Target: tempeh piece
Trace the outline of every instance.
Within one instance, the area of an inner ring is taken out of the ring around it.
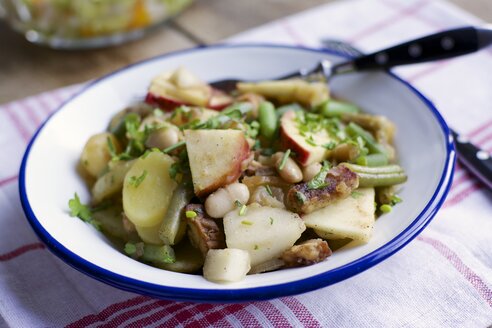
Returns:
[[[287,267],[304,266],[311,265],[322,261],[328,257],[331,256],[332,252],[327,242],[319,238],[317,239],[311,239],[304,242],[298,245],[295,245],[290,249],[284,252],[282,256],[282,259]]]
[[[325,183],[326,185],[318,189],[310,189],[307,182],[297,184],[291,187],[287,192],[286,201],[287,208],[294,212],[307,214],[324,207],[330,203],[338,199],[342,199],[349,196],[351,192],[357,188],[359,183],[357,174],[353,172],[345,166],[340,165],[329,170],[325,179]]]
[[[188,235],[191,242],[194,247],[200,250],[205,257],[209,249],[221,249],[226,247],[224,233],[219,227],[214,219],[210,218],[206,213],[202,204],[190,204],[186,206],[186,212],[191,211],[196,213],[195,217],[187,219],[188,228]]]

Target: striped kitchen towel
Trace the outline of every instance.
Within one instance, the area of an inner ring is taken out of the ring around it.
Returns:
[[[3,154],[0,167],[0,327],[176,327],[391,327],[489,327],[492,323],[492,194],[458,165],[452,187],[444,206],[423,233],[401,251],[382,263],[354,277],[323,289],[292,297],[281,298],[270,301],[235,304],[198,304],[160,300],[119,290],[85,276],[65,264],[46,250],[36,237],[24,217],[17,190],[17,178],[21,157],[28,141],[44,119],[82,86],[78,85],[44,93],[0,106],[0,144]],[[232,37],[228,42],[268,42],[318,47],[322,38],[348,41],[364,51],[370,51],[401,41],[451,27],[482,23],[478,19],[444,1],[420,0],[352,0],[321,6]],[[433,101],[451,126],[487,151],[492,152],[492,51],[483,51],[463,58],[396,69],[395,72],[411,82]]]

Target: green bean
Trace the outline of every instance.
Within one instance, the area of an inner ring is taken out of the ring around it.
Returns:
[[[392,206],[388,204],[384,204],[379,207],[381,208],[379,208],[382,213],[388,213],[392,211]]]
[[[176,149],[181,147],[185,145],[185,141],[181,141],[177,143],[168,147],[163,150],[163,153],[167,154]]]
[[[114,237],[127,241],[129,240],[130,235],[125,229],[123,225],[122,218],[122,209],[121,205],[117,204],[100,210],[93,210],[92,216],[100,225],[101,230],[105,233]]]
[[[159,237],[166,245],[175,245],[181,240],[184,235],[186,228],[186,221],[181,218],[182,213],[184,208],[189,202],[193,196],[193,192],[182,184],[180,184],[173,193],[168,209],[159,229]]]
[[[277,116],[273,104],[269,102],[264,102],[260,104],[259,109],[260,134],[267,139],[271,139],[274,135],[277,129]]]
[[[338,117],[343,114],[352,113],[357,113],[361,110],[356,106],[352,104],[331,99],[321,104],[319,110],[322,115],[328,117]]]
[[[285,113],[289,111],[300,112],[304,111],[303,107],[296,103],[292,103],[292,104],[285,105],[278,108],[277,107],[276,113],[279,118],[283,116]]]
[[[158,267],[167,270],[176,272],[187,273],[193,273],[198,271],[202,268],[204,261],[202,254],[198,249],[192,246],[188,238],[184,238],[179,244],[174,247],[175,253],[175,262],[171,263],[161,263],[157,264]]]
[[[334,149],[329,152],[328,157],[330,159],[336,160],[338,162],[352,161],[358,158],[361,152],[360,148],[356,145],[352,143],[342,143],[337,145]]]
[[[378,167],[370,167],[349,163],[341,163],[341,165],[343,165],[347,167],[351,170],[356,173],[378,174],[399,173],[400,173],[404,171],[402,167],[396,164],[387,165]]]
[[[156,246],[157,245],[146,244],[144,248],[144,252],[141,258],[145,261],[156,263],[171,263],[175,262],[175,256],[174,251],[172,247],[168,245]]]
[[[176,260],[174,251],[172,247],[168,245],[164,245],[160,246],[150,244],[142,243],[126,243],[125,246],[125,253],[139,260],[156,264],[156,265],[170,263],[174,263]]]
[[[118,139],[123,139],[125,135],[126,131],[126,129],[125,118],[128,113],[124,110],[118,113],[112,118],[107,130],[111,133],[115,135]]]
[[[372,187],[387,186],[399,184],[404,183],[407,179],[406,173],[401,172],[395,173],[375,174],[359,173],[356,174],[359,176],[359,187]]]
[[[371,134],[358,125],[352,122],[351,122],[346,126],[346,131],[349,135],[354,136],[358,136],[362,138],[366,144],[370,152],[373,153],[383,154],[387,155],[387,151],[384,146],[378,143],[377,142]]]
[[[354,164],[346,163],[341,163],[359,176],[359,187],[372,187],[389,186],[399,184],[404,182],[407,180],[407,176],[404,171],[403,168],[398,165],[389,165],[377,167],[370,167],[362,166]]]
[[[356,159],[356,163],[359,165],[371,167],[384,166],[388,164],[388,157],[384,154],[371,154],[369,155],[361,156]]]

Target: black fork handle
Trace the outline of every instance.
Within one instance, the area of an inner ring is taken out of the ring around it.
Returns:
[[[441,32],[407,42],[367,55],[352,60],[335,66],[334,71],[357,70],[387,69],[395,66],[420,63],[430,61],[445,59],[474,52],[487,46],[492,44],[492,30],[484,28],[470,27],[463,27]]]
[[[464,138],[459,136],[457,132],[451,130],[459,160],[467,169],[487,187],[492,191],[492,154],[477,147]],[[459,31],[458,35],[464,36],[467,33],[472,35],[471,41],[475,40],[476,44],[470,43],[469,49],[480,49],[492,43],[492,32],[488,30],[478,29],[472,28],[477,31],[477,38],[474,38],[472,33],[469,28],[459,29],[435,34],[429,37],[440,36],[442,38],[448,35],[448,32],[454,32]],[[360,58],[365,58],[373,55],[366,56],[361,52],[349,44],[341,42],[328,42],[324,41],[325,48],[354,56],[356,56],[355,62]],[[352,61],[339,64],[338,67],[349,67]],[[389,49],[399,48],[403,45],[399,45]],[[381,69],[381,66],[373,66],[373,68]],[[412,41],[404,44],[411,44]],[[427,39],[428,37],[422,38]]]

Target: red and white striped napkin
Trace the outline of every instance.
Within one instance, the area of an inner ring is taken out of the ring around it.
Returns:
[[[44,93],[0,106],[0,148],[3,154],[0,165],[0,327],[120,327],[173,326],[208,327],[289,327],[489,327],[492,323],[492,194],[458,165],[452,188],[446,202],[433,221],[423,233],[400,252],[377,266],[354,277],[329,287],[302,295],[261,302],[238,304],[198,304],[158,300],[122,291],[96,281],[72,269],[50,253],[36,237],[24,217],[17,190],[17,178],[21,157],[28,141],[38,126],[61,102],[79,89],[80,85]],[[350,41],[365,52],[450,27],[481,23],[481,21],[446,2],[434,0],[351,0],[323,6],[277,21],[231,38],[229,42],[269,42],[319,47],[321,37]],[[492,151],[492,50],[452,60],[397,69],[397,73],[410,81],[433,101],[451,126],[488,151]]]

